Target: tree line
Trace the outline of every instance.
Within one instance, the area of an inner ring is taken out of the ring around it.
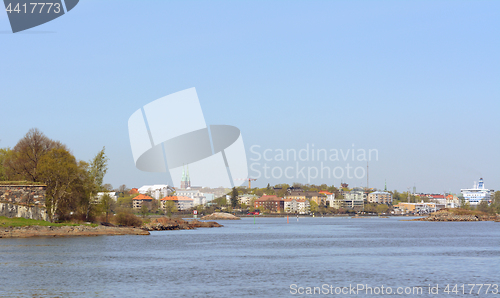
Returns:
[[[59,141],[52,140],[36,128],[32,128],[13,148],[0,148],[0,181],[25,181],[42,183],[46,185],[46,207],[50,220],[63,220],[74,218],[87,221],[92,221],[99,211],[94,199],[97,193],[103,189],[103,180],[108,168],[108,160],[104,147],[89,161],[77,160],[68,147]]]

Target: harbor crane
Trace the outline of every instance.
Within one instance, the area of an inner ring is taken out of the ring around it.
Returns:
[[[251,189],[251,181],[255,181],[258,179],[252,178],[238,178],[234,180],[243,180],[248,181],[248,189]]]

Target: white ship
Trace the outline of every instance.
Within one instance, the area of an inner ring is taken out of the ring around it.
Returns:
[[[461,192],[464,198],[465,202],[470,204],[471,206],[478,205],[482,200],[486,200],[486,202],[491,203],[491,194],[494,190],[485,189],[484,185],[483,178],[480,178],[479,183],[474,182],[474,187],[469,189],[461,189]]]

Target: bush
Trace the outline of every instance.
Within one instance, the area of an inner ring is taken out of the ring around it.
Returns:
[[[113,220],[117,225],[138,227],[142,225],[143,223],[141,219],[133,214],[129,212],[120,212],[114,216]]]

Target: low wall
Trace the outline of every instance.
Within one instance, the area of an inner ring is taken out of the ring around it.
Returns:
[[[33,204],[41,206],[45,206],[46,192],[46,185],[0,185],[0,201],[21,204]]]
[[[36,206],[31,207],[9,203],[0,203],[0,216],[3,216],[11,218],[16,217],[20,217],[30,219],[50,221],[48,216],[45,208]]]

